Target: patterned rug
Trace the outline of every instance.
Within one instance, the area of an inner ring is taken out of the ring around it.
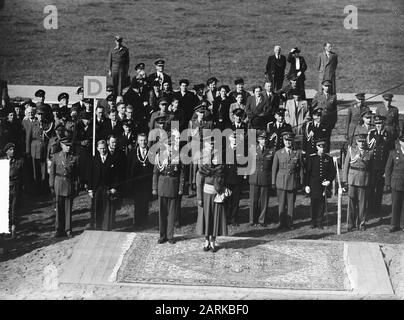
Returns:
[[[208,286],[219,286],[253,288],[274,288],[320,290],[350,290],[348,283],[343,258],[343,243],[321,243],[298,241],[279,241],[273,242],[250,238],[223,237],[219,239],[221,248],[215,253],[202,251],[204,239],[185,239],[174,244],[157,244],[156,235],[148,234],[136,234],[130,247],[124,255],[116,276],[116,282]]]

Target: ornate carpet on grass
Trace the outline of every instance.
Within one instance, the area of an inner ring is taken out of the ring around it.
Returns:
[[[349,290],[343,258],[343,243],[321,243],[298,241],[279,241],[273,242],[250,238],[220,237],[220,249],[215,253],[202,251],[204,239],[186,239],[175,244],[156,244],[156,235],[146,234],[136,234],[130,249],[126,252],[117,274],[116,281],[130,283],[164,284],[206,286],[219,286],[263,288],[305,289],[322,290]]]

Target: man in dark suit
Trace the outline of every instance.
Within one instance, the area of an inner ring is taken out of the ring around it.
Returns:
[[[401,230],[401,226],[404,226],[404,216],[403,212],[404,208],[404,135],[401,135],[398,140],[398,142],[395,146],[395,149],[390,151],[385,170],[385,180],[386,190],[391,192],[392,205],[391,224],[390,232],[396,232]]]
[[[108,153],[108,148],[105,140],[101,140],[97,142],[97,148],[98,152],[92,160],[89,175],[89,182],[88,189],[89,196],[93,199],[92,222],[94,223],[97,230],[103,230],[108,231],[112,229],[112,218],[115,213],[115,209],[114,202],[116,198],[117,188],[116,184],[117,180],[117,174],[115,165],[112,158]]]
[[[321,93],[323,82],[326,80],[331,82],[330,93],[332,94],[336,94],[336,70],[338,63],[338,55],[332,51],[332,44],[328,42],[324,43],[325,50],[318,55],[317,62],[317,69],[319,76],[319,90]]]
[[[265,74],[268,80],[272,81],[274,86],[274,90],[279,90],[282,88],[285,74],[286,62],[286,57],[283,55],[281,55],[281,48],[278,44],[274,48],[274,55],[269,56],[266,66],[266,72]]]
[[[72,230],[72,209],[73,199],[77,193],[78,171],[78,157],[73,155],[71,151],[72,142],[69,138],[65,137],[59,141],[63,150],[53,155],[50,168],[49,179],[49,184],[52,195],[54,195],[56,199],[56,230],[55,237],[61,237],[66,235],[70,238]]]
[[[110,119],[105,118],[105,114],[104,109],[102,106],[97,106],[96,111],[96,117],[95,121],[96,129],[95,127],[96,133],[96,141],[105,140],[108,136],[109,134],[107,129],[110,127],[110,123],[109,125]]]
[[[254,86],[253,91],[254,95],[247,98],[246,109],[246,113],[250,123],[250,127],[256,129],[264,129],[270,118],[269,107],[269,101],[262,96],[262,86]]]
[[[127,178],[129,181],[130,195],[134,200],[134,214],[133,225],[137,227],[141,227],[146,225],[148,219],[149,209],[149,203],[151,200],[152,183],[153,173],[153,166],[148,156],[149,149],[147,146],[148,143],[146,134],[140,133],[137,138],[137,147],[131,152],[133,153],[128,161],[127,168]]]
[[[289,52],[287,60],[290,64],[290,67],[288,73],[287,78],[296,77],[297,79],[297,86],[301,91],[302,95],[301,96],[302,99],[306,99],[305,88],[305,83],[304,85],[305,77],[305,72],[307,69],[307,65],[305,61],[304,57],[300,56],[300,52],[302,52],[296,47]]]
[[[272,171],[272,188],[277,190],[279,213],[279,218],[280,222],[278,228],[281,229],[285,228],[289,230],[294,229],[293,222],[294,209],[297,191],[302,188],[304,181],[304,170],[301,152],[292,148],[294,136],[294,134],[290,132],[285,132],[282,137],[285,147],[277,151],[276,151],[273,162]]]
[[[256,153],[256,164],[255,171],[249,176],[250,192],[249,221],[251,226],[259,224],[264,227],[267,225],[265,221],[268,209],[268,202],[270,194],[272,162],[274,157],[274,149],[269,147],[267,143],[267,135],[264,129],[258,132],[258,145],[248,151]]]
[[[283,148],[284,146],[283,140],[282,136],[284,132],[292,132],[292,128],[289,124],[285,123],[285,109],[281,108],[275,111],[275,122],[269,122],[267,126],[267,128],[268,140],[273,144],[276,151]]]
[[[129,85],[128,78],[129,64],[130,60],[129,55],[129,49],[121,44],[123,39],[121,36],[115,36],[115,46],[110,52],[109,57],[109,61],[108,65],[109,67],[109,71],[108,75],[112,77],[112,79],[114,90],[114,94],[121,95],[124,88]]]
[[[216,128],[223,130],[227,128],[231,125],[229,114],[230,106],[232,101],[227,95],[229,91],[227,86],[223,85],[219,87],[219,92],[220,92],[219,96],[214,99],[212,109],[212,116],[215,129]]]
[[[115,208],[111,223],[112,228],[114,228],[115,222],[115,211],[121,208],[122,196],[127,178],[126,177],[126,158],[125,154],[122,150],[118,148],[118,141],[117,136],[112,134],[108,136],[107,140],[108,148],[108,152],[114,165],[116,172],[116,181],[115,179],[116,185],[117,193],[115,201],[112,202]]]
[[[110,112],[109,117],[109,121],[105,121],[103,124],[104,128],[103,129],[108,138],[109,134],[110,135],[118,136],[122,134],[123,130],[122,125],[122,123],[118,118],[116,109],[112,109]]]
[[[184,115],[185,126],[188,124],[191,119],[193,114],[194,114],[194,109],[199,103],[198,99],[194,93],[188,90],[189,82],[187,79],[182,79],[179,81],[180,89],[178,92],[174,92],[174,97],[178,98],[179,102],[179,110],[183,110],[182,111]]]
[[[273,83],[270,81],[266,81],[264,85],[263,95],[264,99],[268,100],[269,110],[269,121],[273,121],[275,120],[274,115],[275,111],[279,109],[280,104],[281,100],[280,95],[274,92],[273,87]]]
[[[156,68],[156,72],[153,73],[148,76],[147,81],[149,87],[152,88],[154,83],[157,81],[160,83],[160,89],[162,89],[162,84],[167,81],[170,85],[171,88],[172,86],[172,82],[171,78],[168,74],[164,73],[165,61],[162,59],[157,59],[154,63]]]
[[[318,139],[315,143],[317,150],[318,151],[308,157],[307,166],[307,170],[305,178],[305,192],[310,195],[311,200],[310,205],[311,220],[312,228],[323,228],[323,221],[327,187],[331,184],[335,177],[336,173],[335,167],[333,162],[333,158],[324,152],[326,141],[325,139]]]

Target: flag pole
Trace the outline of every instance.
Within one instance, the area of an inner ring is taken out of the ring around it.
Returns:
[[[93,131],[92,135],[93,139],[92,148],[92,155],[95,156],[96,136],[96,106],[97,100],[95,97],[93,100]]]

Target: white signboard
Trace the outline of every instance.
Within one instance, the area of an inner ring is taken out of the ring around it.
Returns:
[[[84,76],[84,98],[97,99],[104,99],[106,96],[106,77],[104,76]]]
[[[9,233],[9,160],[3,158],[0,162],[0,182],[1,180],[0,187],[0,233]]]

